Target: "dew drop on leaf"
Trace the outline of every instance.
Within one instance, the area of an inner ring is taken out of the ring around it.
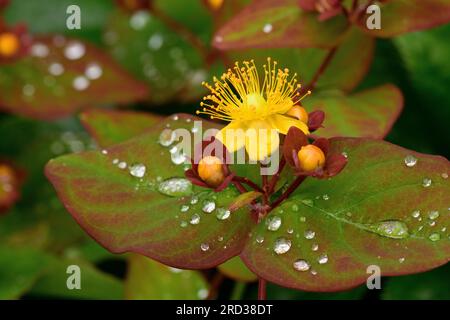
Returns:
[[[262,244],[264,241],[264,237],[262,235],[258,235],[260,236],[257,236],[255,240],[256,240],[257,243]]]
[[[441,238],[439,233],[432,233],[429,237],[430,240],[434,242],[440,240]]]
[[[182,228],[187,227],[188,223],[185,221],[181,221],[180,225]]]
[[[79,77],[74,78],[72,85],[75,90],[80,91],[86,90],[89,86],[90,82],[86,77],[82,76],[77,76]]]
[[[209,294],[209,290],[204,288],[199,290],[198,289],[197,295],[199,299],[203,299],[202,300],[207,298]]]
[[[159,144],[165,147],[167,147],[171,145],[175,140],[176,136],[176,134],[173,130],[169,129],[163,129],[159,137]]]
[[[163,194],[168,196],[177,197],[190,195],[192,192],[192,183],[188,180],[184,178],[169,178],[169,179],[162,181],[158,186],[158,191]]]
[[[433,220],[437,219],[440,215],[439,212],[434,210],[435,211],[430,211],[428,215],[429,219]]]
[[[276,216],[273,216],[267,220],[267,229],[271,231],[277,231],[280,227],[282,222],[280,217]]]
[[[125,169],[127,167],[127,163],[122,161],[123,162],[119,162],[118,164],[118,168],[123,169]]]
[[[408,229],[407,225],[403,222],[396,220],[389,220],[373,224],[368,226],[369,230],[382,236],[383,236],[395,239],[402,239],[408,237]]]
[[[203,205],[202,210],[205,213],[211,213],[215,210],[216,206],[215,202],[213,201],[205,201]]]
[[[306,232],[305,230],[304,237],[309,240],[314,238],[315,236],[315,232],[311,230],[307,230]]]
[[[310,265],[306,260],[300,259],[298,260],[296,260],[293,264],[294,269],[298,271],[308,271],[310,269]]]
[[[200,216],[198,214],[194,214],[194,216],[193,214],[190,220],[190,224],[195,225],[199,224],[200,222]]]
[[[141,178],[145,176],[146,170],[146,169],[145,165],[138,163],[140,164],[135,164],[130,167],[129,170],[131,175],[135,177]]]
[[[424,178],[422,182],[423,187],[427,187],[431,186],[432,182],[433,181],[429,178]]]
[[[291,247],[291,241],[284,238],[279,238],[275,240],[274,247],[274,252],[279,255],[282,254],[283,254],[289,251]]]
[[[95,63],[91,63],[86,67],[85,71],[85,75],[88,79],[93,80],[99,79],[102,76],[103,72],[103,71],[99,64]]]
[[[412,212],[411,216],[414,218],[419,218],[420,216],[420,211],[418,210],[416,210]]]
[[[311,249],[313,251],[317,251],[319,249],[319,245],[317,244],[312,244]]]
[[[299,206],[297,204],[293,204],[291,208],[293,210],[291,211],[298,212],[299,210]]]
[[[266,33],[270,33],[273,29],[273,28],[272,24],[268,23],[264,25],[263,28],[263,32]]]
[[[30,50],[31,55],[35,57],[43,58],[47,57],[49,53],[49,48],[44,44],[40,43],[36,43],[34,44],[33,44]]]
[[[209,250],[209,244],[205,243],[202,243],[200,247],[201,247],[201,250],[205,252]]]
[[[319,257],[317,260],[319,264],[326,264],[328,261],[328,256],[325,254],[324,254],[320,256]]]
[[[417,162],[417,158],[411,155],[407,155],[404,159],[404,162],[407,167],[413,167],[415,166]]]
[[[229,218],[231,214],[231,211],[227,209],[223,208],[218,208],[216,214],[217,219],[220,220],[225,220]]]
[[[189,210],[189,206],[187,205],[182,205],[180,209],[181,212],[187,212]]]
[[[66,47],[64,51],[64,54],[67,59],[72,60],[77,60],[83,57],[86,51],[85,47],[82,43],[78,42],[70,42]]]

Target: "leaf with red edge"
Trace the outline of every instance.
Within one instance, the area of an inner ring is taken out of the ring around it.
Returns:
[[[118,66],[110,57],[94,46],[80,40],[66,39],[60,36],[38,38],[34,40],[30,55],[8,64],[0,65],[0,86],[4,89],[0,101],[0,108],[12,113],[39,119],[53,119],[70,115],[84,108],[96,105],[123,104],[140,100],[147,96],[147,87],[134,79]]]
[[[108,147],[118,143],[123,142],[140,134],[148,130],[153,126],[164,119],[163,117],[153,114],[141,112],[131,111],[106,110],[102,109],[92,109],[83,112],[80,116],[81,121],[83,125],[90,134],[101,147]]]
[[[349,164],[338,176],[328,180],[307,179],[293,196],[272,212],[252,231],[252,235],[241,256],[248,267],[259,276],[279,285],[309,291],[335,291],[349,289],[365,282],[367,278],[366,268],[371,265],[379,265],[382,275],[399,275],[420,272],[434,268],[449,261],[450,253],[450,218],[448,209],[450,204],[450,181],[446,178],[450,170],[450,162],[445,158],[417,153],[380,140],[341,138],[332,138],[330,153],[346,152]],[[277,241],[282,238],[291,245],[287,252],[280,254],[274,252]],[[281,217],[281,225],[277,231],[268,231],[266,223],[275,216]],[[417,159],[415,166],[406,166],[405,161],[409,155]]]
[[[253,48],[286,47],[313,47],[328,48],[332,47],[338,43],[341,36],[348,26],[346,19],[342,16],[338,16],[324,22],[319,22],[316,14],[305,12],[298,6],[297,0],[260,0],[254,2],[248,6],[220,29],[216,34],[213,41],[213,45],[218,48],[224,50],[234,49]]]
[[[20,186],[22,178],[20,173],[14,168],[6,163],[0,162],[0,214],[5,212],[19,199],[20,195]]]
[[[381,12],[381,29],[369,30],[366,25],[366,21],[370,14],[363,15],[358,23],[360,28],[368,34],[379,37],[391,37],[408,32],[412,32],[427,29],[450,22],[450,0],[392,0],[379,4]]]
[[[325,112],[325,120],[323,124],[324,128],[320,128],[317,132],[318,135],[328,137],[340,136],[382,138],[386,136],[403,108],[403,96],[399,89],[392,85],[388,84],[352,94],[347,96],[339,92],[333,92],[323,93],[316,95],[313,94],[302,102],[308,111],[321,110]]]
[[[174,196],[167,196],[167,189],[162,188],[170,183],[168,179],[184,177],[184,164],[176,165],[171,161],[173,154],[168,151],[177,144],[165,147],[158,143],[160,135],[168,126],[172,129],[183,128],[190,132],[193,126],[193,121],[199,118],[182,115],[177,115],[167,119],[146,133],[128,141],[105,150],[64,156],[49,162],[46,168],[46,174],[56,189],[60,199],[79,224],[95,239],[112,252],[124,252],[129,251],[142,254],[169,265],[181,268],[208,268],[219,264],[240,253],[253,222],[247,209],[242,208],[230,214],[229,218],[221,220],[225,215],[221,215],[239,193],[232,186],[219,193],[193,187],[183,188],[183,192],[172,192]],[[132,175],[128,169],[119,169],[126,163],[130,169],[137,164],[142,164],[146,167],[145,175],[141,178]],[[203,207],[207,201],[214,202],[215,208],[212,213],[205,213]],[[203,122],[203,130],[211,126],[207,122]]]

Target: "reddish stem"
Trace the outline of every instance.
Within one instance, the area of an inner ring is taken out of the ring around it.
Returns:
[[[252,188],[256,191],[263,193],[264,193],[263,189],[260,187],[255,183],[249,179],[245,177],[234,176],[234,181],[235,181],[246,184],[247,185]]]
[[[266,300],[266,280],[262,278],[259,278],[258,281],[258,300]]]
[[[325,71],[334,57],[337,50],[337,46],[330,49],[327,55],[326,55],[319,68],[314,75],[312,79],[309,83],[302,91],[303,94],[309,91],[309,90],[313,90],[316,86],[319,79]]]
[[[240,193],[246,193],[247,191],[244,186],[241,186],[243,185],[239,182],[234,180],[232,182],[235,187],[237,188]]]
[[[272,203],[271,208],[272,209],[276,208],[281,203],[290,196],[291,193],[295,191],[300,184],[305,180],[306,176],[300,176],[296,178],[296,179],[280,197]]]
[[[272,177],[269,183],[268,194],[269,196],[273,193],[282,171],[283,170],[286,163],[285,159],[286,158],[282,157],[279,167],[276,174]]]

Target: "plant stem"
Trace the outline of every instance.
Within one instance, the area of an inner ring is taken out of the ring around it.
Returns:
[[[266,280],[262,278],[259,278],[258,281],[258,300],[266,300]]]
[[[219,289],[221,285],[225,279],[225,277],[222,273],[218,272],[217,272],[211,280],[210,285],[210,289],[208,295],[207,300],[210,300],[215,299],[219,291]]]
[[[236,181],[232,181],[233,184],[238,190],[241,194],[244,193],[248,192],[247,191],[243,185],[242,187],[242,184],[240,182]]]
[[[283,170],[286,163],[284,156],[283,156],[280,163],[277,173],[273,176],[269,183],[268,194],[269,196],[273,193],[277,183],[282,171]]]
[[[230,297],[230,300],[241,300],[243,295],[246,288],[246,284],[243,282],[237,281],[234,286],[232,293]]]
[[[272,209],[276,208],[281,203],[290,196],[291,193],[295,191],[300,184],[305,180],[306,176],[300,176],[296,178],[296,179],[280,197],[272,203],[271,208]]]
[[[245,177],[243,177],[235,176],[234,180],[238,182],[243,183],[254,189],[254,190],[262,193],[264,192],[262,188],[260,187],[255,183],[249,179]]]
[[[338,47],[337,46],[330,49],[322,62],[320,66],[307,86],[302,90],[302,94],[304,94],[310,90],[313,90],[316,86],[319,79],[325,71],[334,57]]]

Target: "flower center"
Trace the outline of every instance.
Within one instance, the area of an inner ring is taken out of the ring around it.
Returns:
[[[18,37],[14,34],[9,32],[7,33],[0,34],[0,55],[4,56],[5,57],[11,57],[17,53],[19,49],[20,45]]]

